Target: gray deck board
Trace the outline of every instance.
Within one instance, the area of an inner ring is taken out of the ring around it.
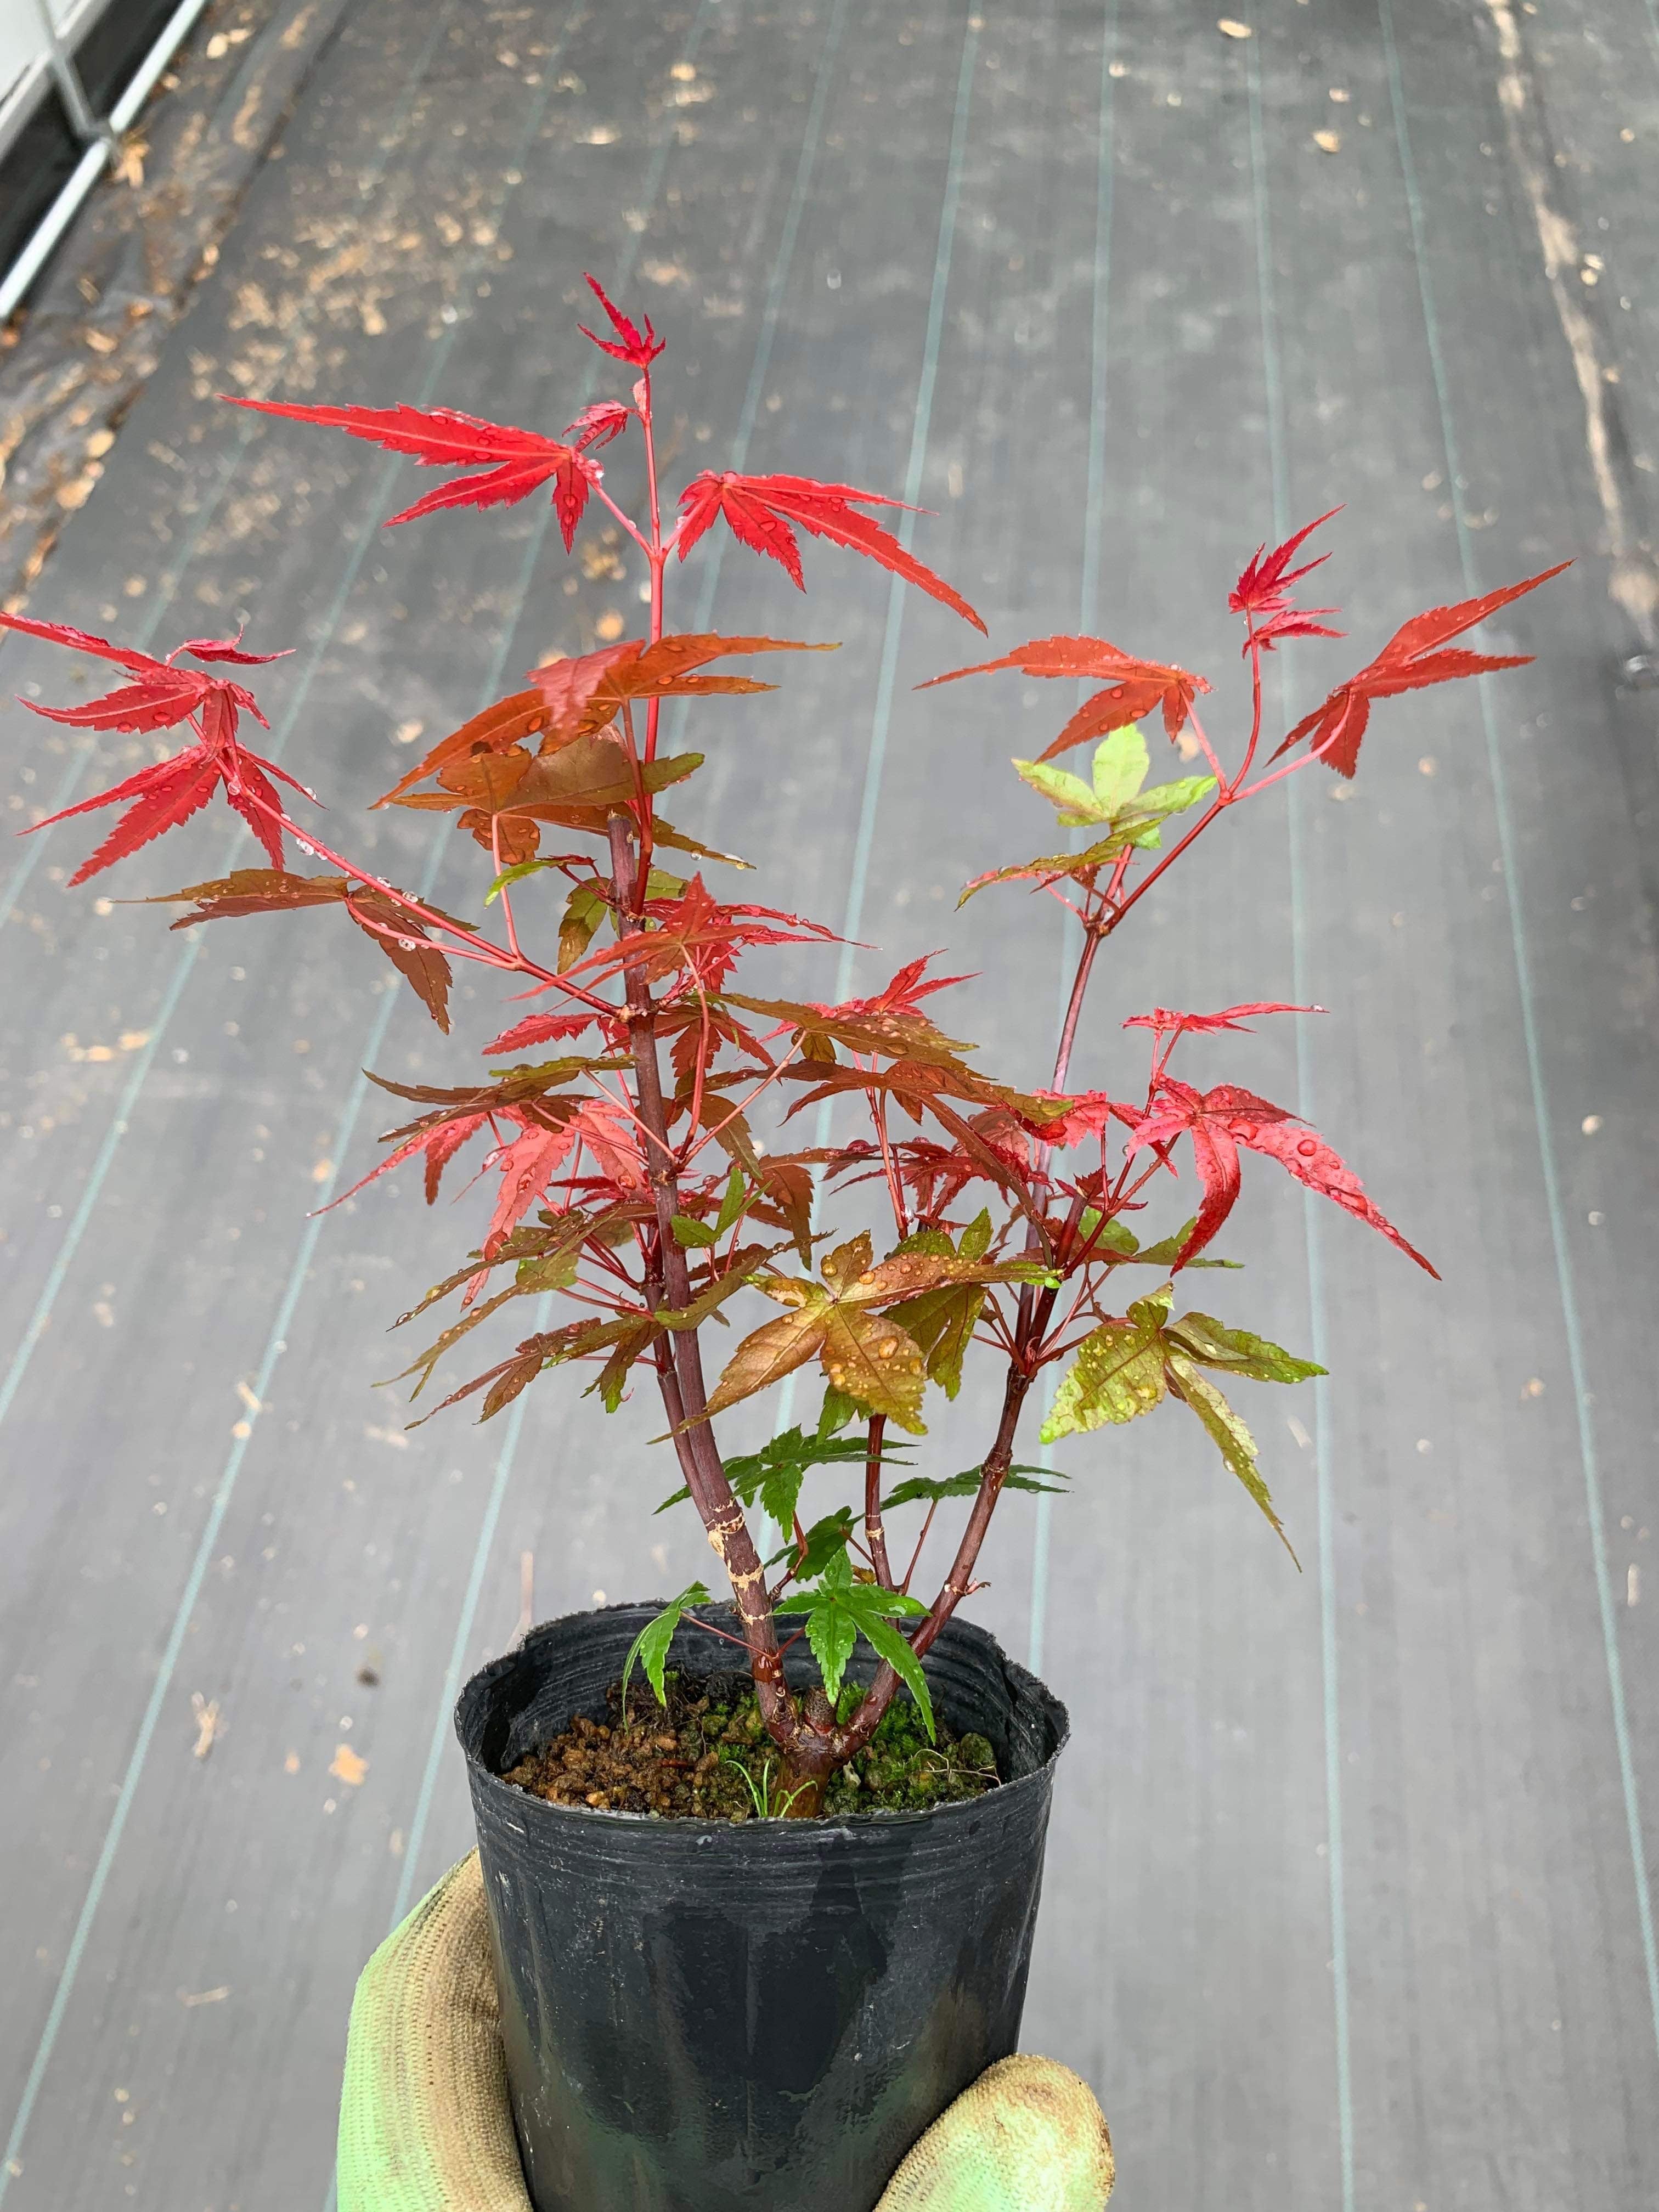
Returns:
[[[1042,1516],[1012,1499],[978,1603],[1070,1699],[1027,2043],[1078,2065],[1118,2138],[1121,2203],[1345,2212],[1638,2212],[1659,2197],[1659,2018],[1644,1929],[1659,1801],[1654,696],[1620,692],[1614,670],[1640,641],[1610,592],[1606,474],[1590,461],[1583,392],[1498,93],[1500,11],[1279,6],[1231,40],[1145,3],[881,8],[867,0],[500,9],[359,0],[87,507],[64,530],[33,609],[105,629],[150,619],[158,636],[248,616],[251,643],[296,644],[260,694],[295,772],[322,784],[351,849],[456,906],[477,896],[418,817],[356,814],[407,758],[398,725],[429,740],[638,585],[583,574],[528,507],[380,532],[410,478],[367,448],[216,408],[208,394],[256,389],[367,402],[424,394],[508,421],[554,424],[592,374],[574,305],[582,270],[623,274],[670,338],[676,471],[795,468],[899,491],[915,453],[919,551],[962,586],[998,647],[1084,623],[1215,679],[1219,729],[1244,702],[1224,592],[1269,535],[1340,501],[1331,589],[1351,646],[1285,656],[1282,705],[1297,713],[1416,609],[1575,555],[1577,565],[1489,630],[1540,656],[1483,702],[1472,687],[1380,710],[1351,801],[1334,779],[1283,793],[1218,832],[1208,865],[1113,947],[1079,1074],[1133,1080],[1123,1015],[1148,1005],[1304,997],[1334,1011],[1194,1051],[1192,1070],[1299,1104],[1437,1261],[1438,1289],[1358,1225],[1250,1176],[1219,1309],[1334,1371],[1317,1394],[1255,1394],[1264,1462],[1304,1572],[1173,1417],[1057,1454],[1076,1493]],[[480,1431],[449,1415],[406,1437],[383,1326],[471,1240],[473,1212],[421,1206],[404,1177],[310,1223],[306,1211],[363,1174],[384,1119],[358,1070],[426,1080],[465,1066],[494,995],[464,982],[447,1044],[323,921],[169,936],[131,896],[219,870],[234,852],[222,822],[65,896],[82,844],[58,830],[0,873],[0,2197],[16,2210],[323,2204],[349,1989],[404,1902],[466,1847],[470,1823],[446,1711],[456,1676],[501,1648],[533,1556],[541,1613],[678,1585],[707,1558],[687,1520],[644,1516],[671,1482],[642,1402],[611,1422],[547,1383]],[[1046,1073],[1060,989],[1061,933],[1044,902],[955,889],[1044,824],[1003,763],[1036,748],[1062,688],[995,684],[912,694],[924,677],[981,655],[956,621],[812,541],[810,600],[737,548],[723,559],[716,625],[842,641],[775,698],[703,711],[690,826],[771,866],[757,894],[840,922],[860,880],[853,975],[945,942],[975,972],[958,1017],[1002,1066]],[[1516,15],[1553,203],[1602,262],[1588,310],[1631,550],[1651,536],[1659,53],[1636,0]],[[0,775],[18,821],[120,761],[16,710]],[[0,650],[6,690],[64,696],[65,663],[26,640]],[[934,1426],[941,1464],[977,1448],[981,1384]],[[827,991],[832,956],[789,956],[778,974]],[[337,1746],[368,1760],[361,1787],[331,1778]],[[193,1757],[193,1692],[222,1730]]]

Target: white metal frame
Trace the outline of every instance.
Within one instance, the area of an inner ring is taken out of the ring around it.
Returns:
[[[71,58],[70,45],[96,17],[108,0],[0,0],[0,32],[7,41],[3,52],[25,56],[16,82],[0,93],[0,158],[3,155],[52,78],[55,80],[73,126],[87,144],[82,159],[22,251],[0,282],[0,322],[21,302],[78,210],[119,151],[118,138],[131,126],[161,75],[207,4],[207,0],[182,0],[106,118],[94,115]]]
[[[72,48],[103,11],[120,0],[0,0],[0,157],[4,155],[33,110],[54,70],[54,47],[64,52]],[[76,77],[75,93],[64,92],[72,118],[79,122],[75,102],[85,106]]]

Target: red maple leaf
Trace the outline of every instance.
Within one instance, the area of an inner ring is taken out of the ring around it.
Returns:
[[[696,674],[714,659],[773,652],[836,649],[793,641],[702,634],[672,634],[655,640],[623,640],[579,656],[551,661],[528,672],[528,689],[492,703],[441,740],[374,804],[400,803],[416,783],[483,753],[510,754],[531,736],[541,732],[540,751],[546,755],[578,736],[606,731],[631,699],[750,694],[775,687],[748,678]]]
[[[1139,1109],[1114,1100],[1104,1091],[1093,1091],[1070,1097],[1064,1114],[1042,1124],[1041,1133],[1042,1142],[1064,1148],[1103,1134],[1114,1118],[1134,1128],[1143,1118]],[[1066,1095],[1040,1091],[1033,1095],[1044,1101]]]
[[[1208,681],[1176,666],[1143,660],[1125,653],[1108,641],[1087,636],[1060,635],[1028,641],[994,660],[947,672],[917,688],[925,688],[971,675],[1013,668],[1036,677],[1104,680],[1105,687],[1088,699],[1037,759],[1045,762],[1082,743],[1137,722],[1156,709],[1161,709],[1166,732],[1173,742],[1184,726],[1194,696],[1210,691]]]
[[[1149,1146],[1162,1151],[1183,1133],[1190,1136],[1203,1196],[1193,1230],[1174,1263],[1178,1268],[1210,1242],[1227,1218],[1238,1195],[1241,1180],[1239,1146],[1274,1157],[1295,1178],[1376,1230],[1438,1280],[1437,1272],[1366,1197],[1360,1180],[1322,1139],[1293,1114],[1235,1085],[1222,1085],[1203,1093],[1167,1075],[1161,1079],[1149,1111],[1132,1131],[1126,1148],[1129,1156]]]
[[[349,434],[413,458],[422,465],[484,471],[453,479],[388,520],[387,527],[445,508],[517,503],[552,478],[553,501],[566,550],[569,550],[592,487],[603,475],[599,465],[587,459],[579,447],[447,409],[422,410],[402,404],[388,408],[307,406],[220,394],[232,404],[294,420],[340,428]]]
[[[53,708],[23,700],[32,712],[74,726],[141,733],[188,724],[198,742],[95,795],[30,826],[33,830],[113,804],[128,805],[115,829],[69,879],[72,888],[198,812],[222,783],[228,803],[243,817],[278,870],[284,865],[281,831],[271,813],[282,811],[272,776],[310,798],[311,793],[286,772],[240,744],[236,732],[242,711],[269,726],[253,696],[240,684],[120,646],[72,628],[0,612],[0,625],[112,661],[132,676],[132,683],[75,708]],[[249,663],[283,657],[246,653],[234,641],[196,640],[174,649],[204,659]]]
[[[565,434],[581,452],[605,446],[623,433],[635,410],[626,404],[614,399],[603,399],[586,406],[566,428]]]
[[[526,681],[540,691],[548,706],[550,726],[556,730],[574,730],[580,726],[581,714],[605,676],[619,663],[639,659],[646,649],[646,640],[624,640],[586,653],[545,664],[527,672]]]
[[[240,629],[234,640],[189,639],[175,649],[173,659],[179,653],[186,653],[201,660],[210,663],[222,662],[248,665],[268,664],[290,655],[294,649],[287,648],[269,653],[253,653],[241,649],[240,641],[243,631]]]
[[[489,1115],[483,1112],[460,1115],[420,1130],[379,1161],[364,1176],[319,1212],[328,1212],[347,1202],[370,1182],[414,1157],[424,1155],[424,1188],[427,1205],[435,1204],[444,1170],[455,1153],[481,1127],[493,1125]]]
[[[1257,1002],[1233,1006],[1212,1014],[1198,1014],[1159,1008],[1126,1019],[1121,1026],[1150,1029],[1158,1035],[1248,1030],[1247,1018],[1277,1013],[1322,1013],[1327,1010],[1316,1006],[1297,1006],[1272,1002]]]
[[[490,1155],[484,1164],[500,1170],[501,1181],[481,1255],[486,1262],[493,1260],[525,1213],[547,1190],[549,1182],[575,1147],[577,1133],[573,1121],[554,1130],[530,1125]]]
[[[823,1162],[829,1177],[853,1183],[885,1180],[885,1157],[890,1155],[907,1188],[912,1193],[916,1224],[938,1224],[963,1191],[976,1182],[993,1181],[1008,1186],[1010,1176],[993,1176],[988,1170],[1000,1163],[1023,1183],[1031,1175],[1030,1139],[1012,1115],[997,1108],[974,1114],[964,1124],[979,1148],[978,1155],[963,1144],[947,1146],[926,1137],[891,1138],[885,1151],[871,1139],[855,1139],[844,1146],[805,1152],[793,1157],[804,1162]]]
[[[641,1138],[634,1123],[607,1099],[594,1098],[580,1108],[571,1125],[615,1195],[647,1188],[647,1176]]]
[[[749,477],[732,472],[704,471],[691,480],[680,495],[681,518],[675,538],[681,560],[717,519],[723,519],[743,544],[780,562],[799,588],[805,588],[796,526],[866,555],[952,609],[984,633],[986,625],[962,596],[908,552],[896,537],[869,517],[854,512],[857,504],[912,511],[904,503],[849,486],[782,475]]]
[[[617,335],[618,343],[599,337],[585,325],[579,325],[582,332],[606,355],[644,370],[662,352],[665,342],[657,339],[648,315],[643,319],[643,331],[614,306],[596,278],[585,272],[586,282],[599,301]]]
[[[644,1188],[647,1179],[639,1144],[629,1124],[607,1099],[588,1099],[556,1128],[526,1124],[519,1135],[497,1148],[483,1164],[501,1170],[501,1182],[481,1255],[485,1263],[492,1262],[530,1206],[545,1195],[554,1175],[585,1146],[613,1194]],[[469,1304],[483,1279],[483,1273],[473,1278],[466,1296]],[[511,1109],[507,1117],[520,1119]]]
[[[973,978],[964,976],[924,978],[927,962],[939,956],[936,951],[908,963],[898,971],[883,990],[872,996],[852,1000],[835,1005],[808,1001],[818,1013],[847,1017],[872,1017],[915,1012],[921,998]]]
[[[1336,608],[1291,609],[1288,588],[1330,556],[1323,554],[1292,570],[1289,564],[1308,536],[1340,509],[1334,507],[1304,527],[1271,553],[1261,544],[1242,574],[1229,597],[1229,611],[1252,617],[1251,632],[1242,652],[1247,656],[1254,646],[1272,651],[1276,642],[1288,637],[1310,635],[1340,636],[1345,634],[1321,623],[1316,617],[1337,612]]]
[[[514,1053],[546,1042],[564,1041],[583,1033],[599,1019],[598,1014],[586,1010],[568,1013],[531,1015],[501,1033],[480,1048],[483,1056]]]
[[[1571,562],[1564,561],[1524,580],[1452,605],[1429,610],[1404,624],[1366,668],[1330,693],[1323,703],[1299,722],[1277,749],[1274,758],[1311,734],[1311,752],[1346,778],[1352,778],[1373,700],[1447,681],[1528,664],[1532,655],[1487,655],[1461,648],[1441,650],[1447,641],[1480,623],[1496,611],[1558,574]]]
[[[936,1212],[950,1205],[974,1182],[988,1180],[988,1168],[999,1161],[1009,1170],[1016,1186],[1025,1182],[1031,1174],[1031,1139],[1011,1113],[993,1107],[970,1115],[963,1127],[972,1133],[978,1152],[963,1141],[936,1157],[924,1139],[912,1139],[898,1149],[909,1155],[905,1177],[919,1193],[926,1187],[930,1194],[930,1208]]]
[[[426,1202],[435,1202],[444,1170],[460,1147],[486,1127],[497,1139],[482,1167],[499,1170],[501,1180],[481,1255],[487,1266],[470,1279],[465,1302],[471,1304],[484,1280],[488,1267],[532,1206],[546,1195],[554,1176],[585,1146],[599,1170],[599,1182],[612,1195],[644,1188],[645,1176],[640,1148],[629,1122],[606,1098],[586,1100],[551,1125],[513,1104],[451,1114],[417,1128],[379,1161],[358,1182],[331,1202],[337,1206],[378,1178],[416,1156],[424,1156]]]
[[[701,993],[717,994],[726,983],[743,947],[836,939],[829,927],[779,910],[752,904],[725,904],[714,898],[699,873],[678,897],[652,900],[645,906],[648,931],[602,948],[577,963],[568,973],[590,981],[632,967],[653,981],[685,970]]]

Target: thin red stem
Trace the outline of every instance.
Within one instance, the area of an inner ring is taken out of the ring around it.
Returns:
[[[930,1501],[921,1529],[913,1553],[901,1588],[908,1594],[938,1507],[939,1500],[934,1498]]]
[[[868,1424],[866,1467],[864,1523],[870,1560],[880,1586],[888,1589],[894,1587],[881,1510],[882,1449],[886,1425],[885,1417],[872,1413]]]
[[[612,1004],[520,954],[517,958],[484,938],[340,855],[308,831],[301,830],[283,811],[249,792],[252,805],[294,837],[307,853],[329,862],[352,881],[380,891],[428,928],[438,930],[456,942],[441,949],[459,957],[470,957],[503,971],[526,974],[547,987],[561,989],[603,1014],[614,1018],[617,1010]],[[382,934],[396,936],[396,928],[371,923]]]
[[[1194,734],[1219,787],[1225,789],[1225,778],[1220,762],[1204,730],[1195,708],[1189,705],[1188,711],[1188,720],[1191,726]]]
[[[660,522],[659,492],[652,404],[650,373],[648,368],[641,373],[639,411],[645,447],[650,522],[649,541],[644,544],[650,571],[650,640],[654,645],[664,635],[666,554],[663,545]],[[647,702],[645,757],[648,763],[656,758],[661,700],[653,696]],[[641,862],[642,871],[649,866],[648,839]]]
[[[1258,745],[1263,719],[1263,688],[1261,678],[1261,647],[1255,631],[1254,614],[1247,615],[1249,629],[1248,647],[1251,662],[1252,700],[1252,724],[1243,759],[1231,783],[1231,793],[1235,793],[1249,775]]]
[[[1290,757],[1282,767],[1272,770],[1235,795],[1241,801],[1254,797],[1301,769],[1324,757],[1323,751],[1310,750]]]
[[[1114,932],[1140,899],[1210,825],[1225,811],[1231,801],[1218,795],[1194,825],[1115,906],[1108,929]]]
[[[502,884],[498,894],[502,910],[509,951],[515,961],[522,964],[524,957],[518,940],[512,904],[510,887]],[[491,848],[498,881],[504,872],[500,844],[500,817],[498,814],[491,817]]]
[[[601,483],[594,483],[592,488],[596,495],[622,526],[630,538],[649,557],[651,550],[648,541],[627,514],[605,491]]]
[[[887,1126],[884,1099],[876,1093],[866,1093],[879,1144],[890,1201],[893,1209],[896,1235],[901,1242],[908,1235],[908,1218],[903,1199],[902,1184],[893,1158]]]
[[[1093,967],[1104,935],[1100,927],[1085,926],[1085,939],[1078,963],[1060,1037],[1049,1089],[1057,1094],[1065,1092],[1077,1031]]]

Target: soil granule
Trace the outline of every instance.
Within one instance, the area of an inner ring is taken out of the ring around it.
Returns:
[[[688,1677],[672,1671],[665,1678],[665,1705],[636,1677],[624,1705],[621,1683],[607,1691],[607,1721],[579,1716],[567,1730],[506,1771],[505,1780],[550,1802],[662,1816],[738,1821],[780,1814],[780,1753],[766,1734],[749,1676],[732,1672]],[[936,1715],[937,1742],[930,1743],[916,1706],[902,1698],[888,1708],[866,1748],[827,1782],[820,1809],[823,1817],[926,1808],[979,1796],[999,1782],[991,1744],[981,1734],[958,1735]],[[849,1683],[838,1699],[837,1717],[844,1725],[863,1694]]]

